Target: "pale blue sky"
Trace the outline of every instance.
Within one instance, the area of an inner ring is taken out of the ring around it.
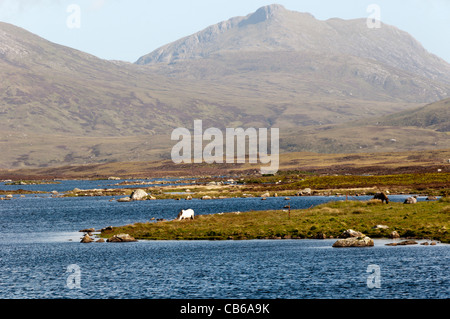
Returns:
[[[450,0],[318,0],[314,1],[292,0],[191,0],[187,1],[175,0],[157,1],[147,0],[0,0],[0,21],[8,22],[26,29],[53,42],[71,47],[93,54],[101,58],[134,62],[141,56],[148,53],[161,46],[201,30],[208,26],[235,16],[244,16],[255,11],[262,6],[274,3],[282,4],[289,10],[312,13],[316,18],[323,20],[336,17],[347,19],[368,18],[367,7],[371,4],[377,4],[381,10],[381,20],[408,32],[421,42],[427,50],[450,62]],[[78,4],[81,10],[81,28],[71,29],[67,27],[66,21],[70,14],[66,10],[70,4]]]

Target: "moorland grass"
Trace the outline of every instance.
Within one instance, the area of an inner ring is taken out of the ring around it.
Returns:
[[[386,238],[394,229],[403,237],[420,239],[424,238],[438,240],[444,243],[450,243],[450,235],[447,230],[450,225],[450,200],[446,198],[439,201],[427,202],[421,202],[414,205],[407,205],[399,203],[382,204],[377,201],[343,201],[324,204],[311,209],[287,211],[254,211],[243,213],[232,213],[205,215],[196,216],[195,220],[174,221],[140,223],[121,227],[115,227],[113,231],[103,232],[100,236],[107,238],[119,233],[127,233],[139,240],[231,240],[274,239],[303,239],[314,238],[319,234],[325,234],[329,238],[337,238],[345,229],[352,229],[362,232],[371,238]],[[390,229],[375,229],[374,225],[387,225]]]

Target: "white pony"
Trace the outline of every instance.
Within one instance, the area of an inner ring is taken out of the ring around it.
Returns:
[[[179,220],[188,219],[194,219],[194,210],[190,209],[186,210],[181,210],[181,211],[178,215],[177,219]]]

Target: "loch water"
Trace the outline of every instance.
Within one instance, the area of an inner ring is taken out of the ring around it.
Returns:
[[[450,295],[450,245],[389,247],[384,245],[389,240],[375,240],[375,247],[356,249],[336,249],[331,247],[335,240],[173,241],[140,241],[135,243],[117,244],[102,243],[80,244],[80,229],[124,225],[137,222],[145,222],[153,218],[174,219],[181,209],[193,208],[197,214],[275,209],[282,209],[286,202],[283,198],[269,198],[263,202],[258,198],[240,198],[203,201],[199,200],[187,201],[164,200],[124,203],[117,203],[108,197],[52,198],[48,193],[15,198],[9,201],[0,201],[0,299],[221,299],[448,299]],[[345,197],[292,197],[289,202],[293,209],[306,208],[333,200],[345,200]],[[78,181],[66,181],[60,185],[41,185],[31,186],[51,192],[56,186],[60,192],[75,188]],[[85,182],[84,189],[96,188],[98,182]],[[406,196],[391,196],[392,201],[403,201]],[[357,200],[366,200],[371,197],[360,196]],[[379,286],[373,287],[374,277]],[[8,186],[23,189],[27,186]],[[0,183],[0,189],[8,188]]]

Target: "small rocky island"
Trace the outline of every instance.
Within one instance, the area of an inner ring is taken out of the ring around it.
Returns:
[[[104,243],[105,241],[102,237],[95,241],[96,236],[97,238],[96,230],[93,228],[89,228],[91,229],[86,229],[78,231],[84,233],[84,235],[81,240],[81,243],[90,243],[95,242],[100,243]],[[116,234],[106,240],[106,242],[111,243],[122,243],[137,242],[137,240],[128,234]],[[112,231],[113,227],[111,226],[107,226],[109,227],[104,228],[97,233],[99,234],[105,231]]]
[[[374,245],[374,241],[369,237],[360,232],[350,229],[345,231],[341,234],[340,239],[333,244],[333,247],[337,248],[350,247],[373,247]]]

